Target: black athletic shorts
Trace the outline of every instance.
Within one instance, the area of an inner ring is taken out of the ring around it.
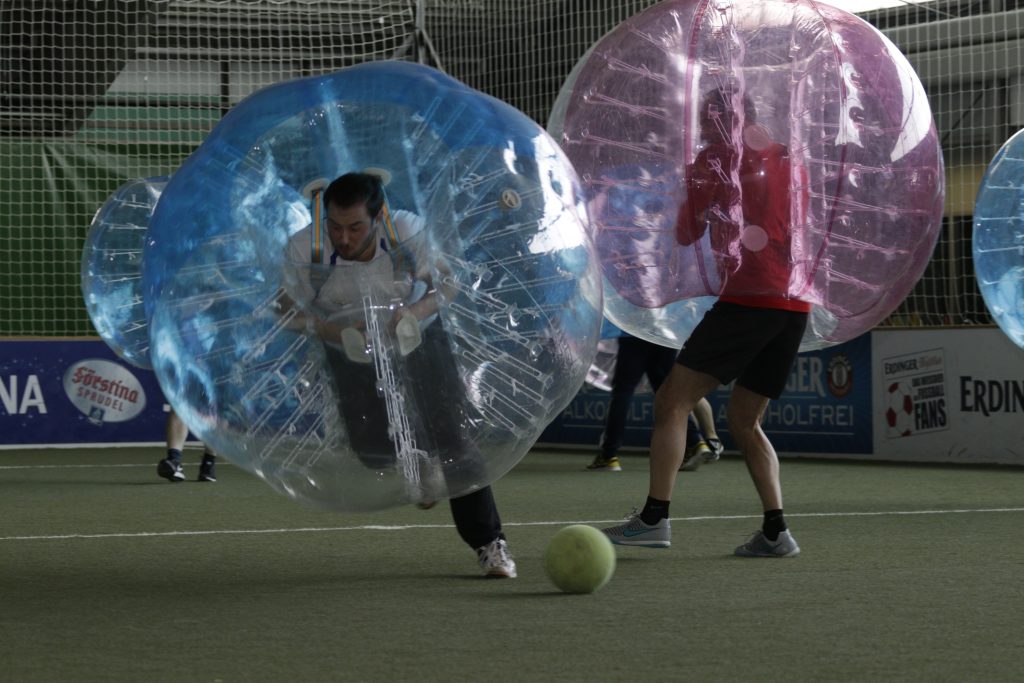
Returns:
[[[781,395],[789,375],[807,323],[807,313],[776,309],[750,307],[719,300],[704,316],[679,353],[677,362],[687,368],[713,376],[725,385],[735,379],[739,385],[765,397],[776,399]]]

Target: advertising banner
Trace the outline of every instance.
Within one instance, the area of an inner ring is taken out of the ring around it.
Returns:
[[[1014,345],[996,328],[877,331],[839,346],[799,355],[781,399],[770,403],[763,426],[780,454],[904,461],[1024,465],[1024,351]],[[101,340],[0,340],[0,448],[89,445],[161,444],[164,440],[166,413],[163,396],[153,373],[123,364]],[[539,444],[597,449],[607,415],[610,393],[586,387],[541,435]],[[633,397],[624,440],[625,448],[645,449],[649,446],[654,410],[654,395],[645,391]],[[733,450],[726,420],[727,387],[710,394],[720,437]]]
[[[867,334],[850,342],[823,350],[799,354],[791,372],[785,391],[780,399],[769,404],[764,425],[765,430],[780,453],[870,454],[872,447],[871,341]],[[578,446],[597,445],[604,426],[610,394],[591,388],[584,388],[563,412],[541,435],[541,444]],[[648,447],[653,420],[653,394],[634,395],[624,442],[628,446]],[[721,387],[707,397],[714,408],[717,431],[728,449],[732,447],[725,415],[728,387]]]
[[[0,340],[0,448],[65,445],[138,444],[163,443],[166,417],[163,397],[154,373],[125,364],[100,340]]]
[[[1024,351],[1015,345],[997,328],[968,329],[879,331],[873,333],[875,362],[874,377],[876,413],[879,417],[875,427],[875,457],[884,460],[1002,464],[1024,464]]]
[[[585,385],[574,399],[544,431],[539,438],[538,445],[591,448],[597,451],[604,428],[611,397],[610,392]],[[632,397],[623,439],[623,450],[648,449],[654,414],[654,396],[647,383],[643,382],[644,391],[639,391]]]

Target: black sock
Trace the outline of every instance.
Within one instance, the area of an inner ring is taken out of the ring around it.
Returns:
[[[208,452],[204,452],[202,459],[202,464],[207,466],[207,464],[211,465],[215,463],[216,457],[214,453]]]
[[[670,501],[664,501],[648,497],[640,517],[643,522],[649,526],[653,526],[657,524],[663,519],[668,518]]]
[[[177,462],[180,462],[182,458],[182,454],[181,450],[169,448],[167,451],[167,459]]]
[[[787,527],[784,517],[782,508],[765,511],[762,530],[766,538],[771,541],[776,541],[782,531],[786,531]]]

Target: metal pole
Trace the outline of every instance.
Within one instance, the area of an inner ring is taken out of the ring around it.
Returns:
[[[416,59],[421,64],[426,64],[427,62],[422,43],[420,38],[424,35],[425,19],[425,0],[417,0],[416,4],[415,23],[414,28],[416,40]]]
[[[426,28],[426,0],[416,0],[416,9],[414,30],[415,34],[416,56],[417,61],[422,64],[432,64],[437,69],[444,71],[443,64]]]

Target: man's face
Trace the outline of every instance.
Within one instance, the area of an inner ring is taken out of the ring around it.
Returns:
[[[327,208],[326,226],[331,244],[344,260],[369,261],[375,256],[377,232],[374,225],[374,220],[369,216],[365,203],[360,203],[343,208],[332,202]]]

